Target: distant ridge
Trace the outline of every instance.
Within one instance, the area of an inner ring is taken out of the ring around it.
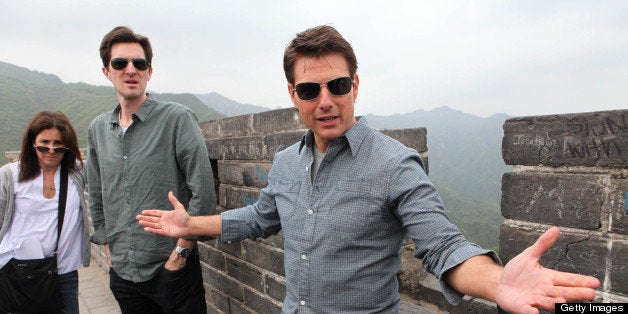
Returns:
[[[440,107],[430,111],[418,110],[410,113],[387,116],[365,115],[370,125],[377,129],[387,128],[392,129],[422,127],[427,127],[428,153],[431,179],[437,187],[452,221],[473,241],[486,248],[497,249],[500,225],[503,220],[499,210],[501,191],[501,175],[511,169],[501,158],[502,123],[509,117],[503,114],[497,114],[488,118],[482,118],[445,107]],[[0,109],[3,113],[0,117],[0,151],[19,150],[23,130],[29,118],[36,112],[42,110],[60,110],[67,114],[78,133],[80,145],[86,147],[87,126],[95,116],[113,109],[118,102],[112,86],[95,86],[83,83],[64,83],[56,76],[0,62]],[[151,93],[156,99],[181,103],[193,110],[200,122],[231,116],[269,111],[266,107],[239,103],[214,92],[206,94],[167,94]],[[1,154],[0,161],[3,165],[8,160]]]
[[[272,109],[266,107],[254,105],[240,103],[225,97],[215,92],[212,92],[207,94],[195,94],[196,98],[197,97],[209,107],[229,117],[253,113],[258,113],[268,111]]]
[[[79,139],[79,143],[82,147],[86,147],[87,129],[92,119],[98,115],[112,110],[118,102],[114,89],[110,86],[96,86],[83,83],[63,83],[57,76],[30,70],[0,61],[0,109],[3,113],[0,117],[0,152],[1,150],[0,161],[3,165],[8,161],[3,152],[20,149],[22,134],[29,119],[38,111],[45,110],[62,111],[67,115],[75,128]],[[197,116],[200,122],[224,117],[226,116],[208,107],[195,96],[191,94],[165,94],[151,93],[157,100],[179,102],[189,107]]]

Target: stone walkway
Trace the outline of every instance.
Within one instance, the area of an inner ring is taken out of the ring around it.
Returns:
[[[114,314],[121,313],[117,302],[113,296],[109,288],[109,276],[106,270],[93,260],[90,267],[83,267],[78,270],[79,274],[79,312],[82,314]]]

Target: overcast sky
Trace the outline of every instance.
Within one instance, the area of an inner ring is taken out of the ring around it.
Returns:
[[[172,1],[158,0],[136,1],[91,1],[87,0],[27,1],[0,0],[0,61],[59,76],[66,83],[83,82],[95,85],[111,85],[102,74],[98,48],[103,35],[118,25],[125,25],[150,38],[154,52],[153,64],[154,74],[147,88],[158,93],[217,93],[239,102],[275,108],[291,106],[282,67],[283,50],[296,33],[317,25],[326,24],[334,26],[353,46],[359,62],[360,89],[355,113],[387,115],[445,106],[484,117],[500,112],[515,116],[593,111],[628,108],[628,1],[531,0],[511,1],[337,1]]]

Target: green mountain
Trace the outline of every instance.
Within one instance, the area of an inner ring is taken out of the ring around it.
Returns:
[[[208,106],[213,109],[229,117],[247,114],[265,112],[263,111],[273,110],[266,107],[239,103],[214,92],[206,94],[195,94],[195,96]]]
[[[4,114],[0,116],[0,152],[20,150],[21,141],[25,127],[31,117],[37,112],[43,110],[63,111],[69,118],[76,130],[81,147],[86,147],[87,141],[87,128],[94,117],[104,112],[112,110],[118,102],[114,89],[109,86],[95,86],[82,83],[64,84],[57,76],[27,69],[6,63],[0,61],[0,109]],[[157,100],[178,102],[187,106],[194,111],[200,122],[224,117],[225,116],[206,106],[198,98],[191,94],[163,94],[151,93]],[[3,153],[0,157],[0,164],[5,164],[8,160]]]
[[[508,116],[496,115],[489,118],[481,118],[444,107],[428,111],[416,111],[411,113],[386,116],[366,115],[371,127],[393,129],[417,127],[426,127],[428,131],[428,149],[430,177],[438,189],[451,219],[469,239],[487,248],[496,249],[498,245],[499,227],[503,221],[499,208],[501,195],[501,177],[503,173],[511,171],[511,167],[505,165],[501,157],[502,125]],[[62,110],[70,119],[78,133],[80,145],[86,147],[87,127],[94,117],[113,108],[117,103],[115,92],[111,86],[95,86],[82,83],[65,84],[55,75],[47,74],[0,62],[0,109],[4,114],[0,116],[0,152],[19,150],[24,127],[33,114],[41,110]],[[165,94],[151,93],[157,100],[172,101],[184,104],[194,111],[200,122],[230,116],[267,111],[272,109],[259,106],[241,104],[215,93],[198,95],[188,94]],[[0,157],[0,165],[8,161],[3,153]]]

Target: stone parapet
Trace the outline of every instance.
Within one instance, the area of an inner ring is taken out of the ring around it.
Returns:
[[[553,226],[561,228],[561,236],[555,245],[542,257],[541,262],[545,267],[597,277],[603,283],[597,298],[599,302],[625,302],[628,297],[628,253],[628,208],[626,204],[628,172],[628,110],[609,111],[559,115],[514,118],[505,121],[502,151],[505,163],[513,166],[513,172],[503,174],[501,208],[502,214],[506,219],[500,230],[500,256],[505,263],[535,241],[541,233]]]

